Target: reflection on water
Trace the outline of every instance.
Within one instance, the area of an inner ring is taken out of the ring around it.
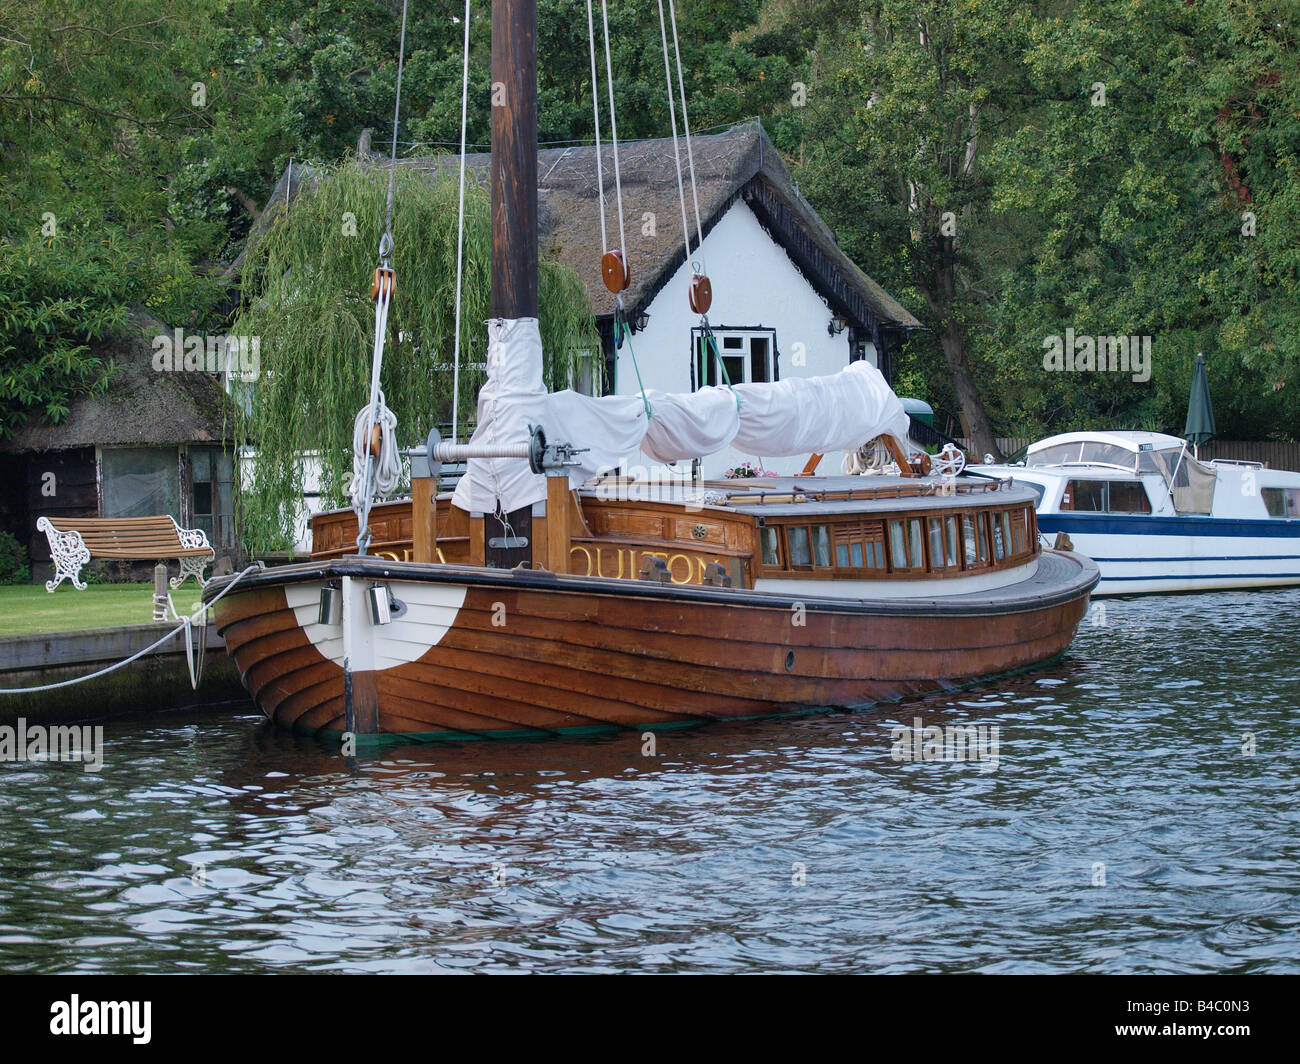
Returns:
[[[653,758],[636,734],[591,740],[403,746],[350,762],[316,741],[275,732],[253,715],[176,714],[107,726],[104,770],[96,775],[63,763],[0,764],[0,971],[432,971],[1300,971],[1296,722],[1300,591],[1108,600],[1104,625],[1085,624],[1067,659],[1036,674],[872,711],[658,734]],[[998,726],[997,771],[970,760],[897,761],[897,727]]]

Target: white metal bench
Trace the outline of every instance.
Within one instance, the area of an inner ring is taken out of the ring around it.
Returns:
[[[67,579],[80,591],[88,586],[79,579],[79,570],[93,558],[156,561],[174,558],[180,561],[180,575],[169,580],[171,588],[177,588],[192,575],[202,588],[205,584],[203,571],[216,555],[203,530],[183,529],[168,515],[129,518],[84,518],[66,519],[64,529],[58,529],[46,516],[38,519],[37,528],[47,536],[55,569],[54,579],[46,582],[46,590],[53,593],[61,581]]]

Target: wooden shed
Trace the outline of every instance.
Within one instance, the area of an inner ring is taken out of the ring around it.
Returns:
[[[218,377],[202,368],[159,368],[158,349],[174,343],[179,334],[143,311],[134,313],[122,334],[101,344],[101,353],[118,367],[104,395],[77,397],[62,424],[48,425],[34,415],[7,440],[0,440],[0,526],[30,547],[34,582],[48,579],[51,566],[46,537],[35,529],[38,518],[115,517],[170,513],[183,527],[202,528],[219,555],[236,549],[231,405]]]

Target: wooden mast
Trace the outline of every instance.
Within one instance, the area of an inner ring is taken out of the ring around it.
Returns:
[[[492,0],[491,69],[491,317],[509,322],[538,317],[536,0]],[[526,506],[507,514],[504,522],[498,513],[471,519],[470,540],[483,542],[482,557],[488,566],[509,568],[530,559],[535,566],[547,561],[547,546],[538,539],[546,534],[545,518],[533,523],[533,507]]]
[[[492,205],[491,314],[494,318],[513,319],[538,316],[537,163],[536,0],[492,0],[491,91],[491,199]]]

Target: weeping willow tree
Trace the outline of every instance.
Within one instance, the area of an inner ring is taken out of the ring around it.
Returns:
[[[368,402],[375,310],[368,292],[384,222],[388,171],[354,160],[317,173],[312,192],[294,201],[250,246],[242,269],[242,309],[232,330],[236,336],[259,339],[260,374],[247,392],[237,432],[241,445],[253,446],[257,456],[241,490],[240,517],[246,547],[251,551],[292,550],[294,521],[303,507],[305,452],[319,457],[321,504],[341,507],[352,471],[352,435],[356,412]],[[410,168],[397,172],[393,226],[396,291],[390,314],[381,378],[385,400],[398,419],[398,446],[418,445],[434,425],[452,420],[458,188],[454,175],[431,178]],[[490,202],[487,190],[473,180],[467,187],[458,411],[461,427],[473,417],[478,389],[484,378],[490,291]],[[582,352],[600,349],[586,288],[572,268],[544,260],[539,268],[539,318],[548,387],[564,388]]]

